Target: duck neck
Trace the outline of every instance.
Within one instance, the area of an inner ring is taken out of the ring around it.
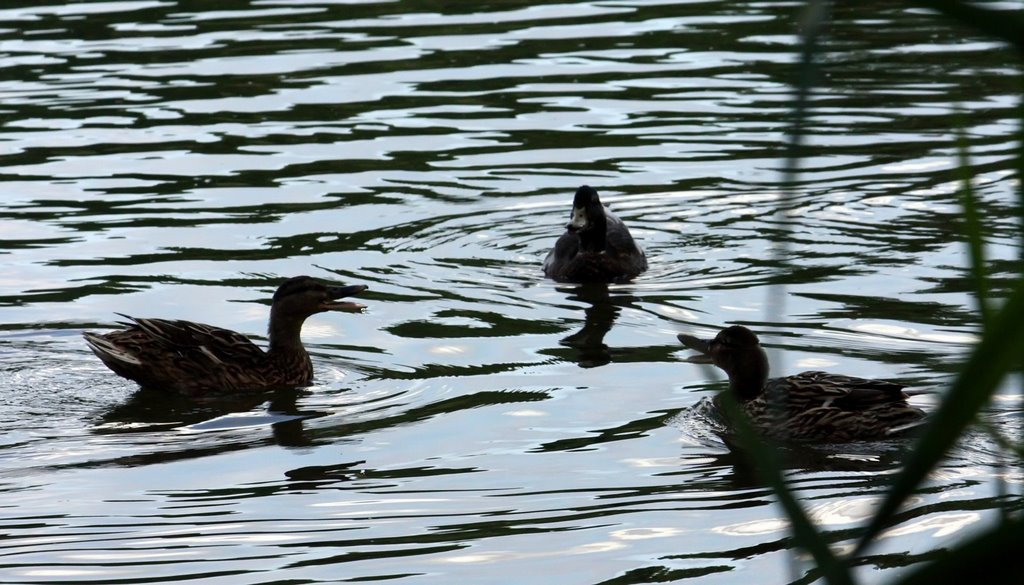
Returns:
[[[749,362],[740,368],[736,368],[729,373],[730,388],[736,398],[741,402],[745,402],[755,399],[763,393],[768,378],[769,368],[767,356],[762,348],[758,348],[756,355],[752,356]]]
[[[291,315],[283,315],[272,309],[268,327],[269,343],[268,354],[277,357],[294,356],[309,358],[301,340],[301,329],[306,317],[298,318]]]
[[[606,242],[607,222],[602,208],[600,204],[587,206],[587,219],[588,223],[587,228],[579,232],[581,247],[583,250],[593,252],[603,252],[606,248]]]

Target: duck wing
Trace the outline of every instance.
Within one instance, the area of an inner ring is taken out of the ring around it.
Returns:
[[[786,377],[769,380],[762,395],[746,404],[747,412],[767,435],[787,439],[837,442],[883,439],[901,434],[920,424],[925,417],[924,411],[908,404],[902,385],[892,382],[812,371]]]
[[[147,346],[154,352],[172,352],[182,357],[196,362],[211,361],[218,364],[231,363],[237,364],[261,360],[265,355],[263,351],[245,336],[235,331],[195,322],[180,320],[138,318],[122,315],[131,322],[131,327],[123,333],[131,336],[136,344]]]
[[[770,380],[765,388],[769,400],[778,393],[785,392],[785,399],[791,409],[800,410],[821,407],[829,407],[847,411],[862,411],[895,404],[905,404],[907,396],[903,391],[903,385],[888,381],[862,378],[817,371],[810,371],[786,377]]]
[[[265,385],[266,354],[243,335],[229,330],[189,321],[135,318],[123,315],[126,328],[103,334],[84,332],[83,336],[91,350],[116,374],[135,381],[142,386],[188,394],[231,391]]]
[[[545,258],[543,265],[543,270],[546,276],[557,279],[565,279],[565,273],[569,265],[579,252],[580,248],[580,239],[578,235],[567,230],[558,239],[552,249]]]
[[[607,207],[604,209],[606,221],[606,246],[609,251],[616,254],[623,254],[638,255],[643,259],[644,253],[635,242],[624,222]]]

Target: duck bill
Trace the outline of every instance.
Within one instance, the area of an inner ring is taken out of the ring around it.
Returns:
[[[581,207],[574,207],[570,217],[570,221],[566,226],[567,231],[578,232],[584,230],[588,224],[586,209]]]
[[[365,285],[348,285],[346,286],[337,286],[328,288],[328,292],[332,300],[321,303],[321,310],[326,311],[360,312],[365,309],[365,305],[353,302],[337,300],[343,298],[358,295],[369,288]]]
[[[699,352],[699,354],[687,357],[685,361],[692,363],[707,364],[712,364],[713,362],[710,352],[711,340],[707,340],[686,334],[678,334],[677,337],[682,344],[689,349]]]

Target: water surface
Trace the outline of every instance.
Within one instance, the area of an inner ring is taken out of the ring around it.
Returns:
[[[719,374],[686,362],[676,332],[710,334],[726,324],[743,323],[760,332],[778,373],[816,367],[941,390],[973,342],[977,325],[958,225],[956,119],[964,123],[997,285],[1018,273],[1020,253],[1012,176],[1018,74],[1009,51],[921,11],[878,2],[838,8],[826,42],[798,187],[784,196],[781,187],[795,58],[797,7],[785,2],[505,2],[488,4],[368,2],[93,2],[49,5],[14,1],[0,9],[0,179],[0,534],[0,581],[7,583],[304,583],[378,580],[408,583],[510,583],[788,582],[815,577],[792,543],[772,495],[692,407],[722,387]],[[310,319],[303,333],[317,369],[314,387],[257,399],[195,404],[148,393],[113,375],[86,349],[80,332],[113,328],[119,313],[195,320],[231,328],[264,341],[269,297],[281,279],[300,274],[370,286],[364,314],[324,314]],[[1019,502],[1021,470],[1003,467],[996,444],[976,432],[945,462],[859,569],[865,582],[889,582],[939,548],[953,545]],[[595,186],[645,248],[652,268],[631,284],[580,288],[546,281],[539,265],[567,219],[573,191],[583,183]],[[789,478],[817,524],[839,536],[868,517],[902,456],[900,443],[793,451]],[[1019,436],[1021,400],[1007,388],[986,415],[997,429]],[[915,398],[926,409],[939,397]]]

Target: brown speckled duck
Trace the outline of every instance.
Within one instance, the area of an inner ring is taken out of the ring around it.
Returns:
[[[798,441],[843,442],[887,439],[901,434],[920,423],[925,416],[923,411],[909,405],[902,386],[896,383],[811,371],[779,378],[768,379],[769,367],[767,357],[755,333],[742,326],[731,326],[718,333],[713,340],[704,340],[684,334],[677,336],[683,344],[702,353],[704,359],[694,360],[713,363],[728,375],[730,390],[759,432],[768,437]]]
[[[189,321],[124,317],[130,320],[125,329],[103,334],[88,332],[82,333],[90,349],[114,372],[145,387],[193,396],[252,392],[310,384],[313,376],[312,363],[299,335],[306,317],[325,311],[360,311],[363,305],[337,300],[366,291],[366,285],[330,286],[304,275],[287,279],[275,292],[269,318],[269,347],[265,352],[243,335],[234,331]]]
[[[625,224],[601,203],[597,191],[585,184],[576,191],[569,223],[544,261],[543,269],[546,276],[560,282],[623,282],[632,279],[647,269],[648,265],[644,252],[637,246]]]

